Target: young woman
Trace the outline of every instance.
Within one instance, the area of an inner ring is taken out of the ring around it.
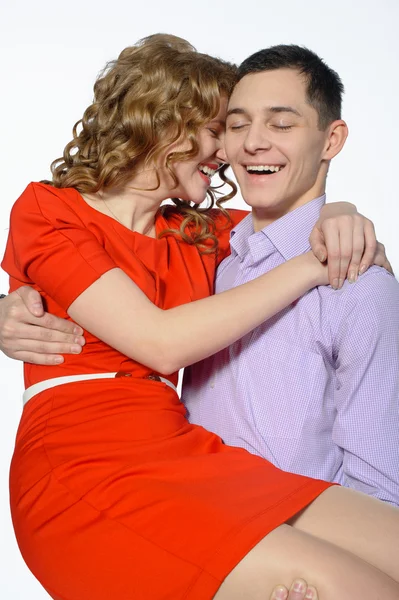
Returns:
[[[227,447],[217,436],[187,422],[184,409],[175,391],[178,370],[232,343],[316,285],[327,284],[327,269],[311,253],[296,258],[254,281],[217,296],[211,296],[216,265],[228,251],[228,231],[243,215],[238,211],[199,211],[188,204],[200,205],[208,193],[212,174],[219,168],[226,103],[235,81],[235,67],[194,51],[184,40],[158,34],[124,50],[95,83],[95,99],[77,126],[62,158],[54,162],[52,183],[31,183],[13,207],[9,240],[2,266],[10,275],[12,291],[25,283],[40,291],[49,312],[72,319],[85,330],[86,344],[81,354],[70,355],[57,367],[25,364],[25,403],[11,468],[11,508],[17,540],[27,564],[55,600],[207,599],[266,598],[276,582],[288,583],[299,574],[316,585],[322,600],[363,598],[392,600],[399,595],[399,569],[396,558],[399,536],[399,511],[372,499],[328,483],[280,471],[266,461],[237,448]],[[160,209],[164,199],[179,198],[175,205]],[[314,589],[298,591],[299,597],[315,597]]]

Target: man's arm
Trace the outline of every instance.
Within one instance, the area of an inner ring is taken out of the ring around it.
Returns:
[[[333,429],[333,441],[344,450],[343,464],[345,485],[399,506],[399,283],[383,269],[372,268],[353,285],[344,290],[339,301],[340,318],[333,345],[336,359],[336,385],[335,400],[337,414]]]

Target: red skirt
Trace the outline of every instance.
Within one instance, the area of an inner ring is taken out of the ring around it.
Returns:
[[[227,575],[250,550],[273,529],[285,522],[310,503],[331,484],[281,471],[265,460],[240,449],[226,446],[219,437],[187,421],[184,407],[175,392],[161,382],[122,378],[71,383],[47,390],[32,398],[25,407],[18,432],[10,476],[12,518],[20,550],[29,568],[55,600],[147,600],[170,599],[208,600],[212,598]]]

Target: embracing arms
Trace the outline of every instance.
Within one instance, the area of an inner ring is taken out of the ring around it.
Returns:
[[[0,347],[9,357],[38,364],[58,364],[63,361],[62,354],[79,353],[84,345],[83,330],[69,321],[64,320],[44,312],[41,296],[33,288],[22,287],[0,302]],[[356,280],[357,273],[362,266],[366,268],[373,262],[390,269],[382,245],[376,242],[373,225],[369,220],[356,213],[355,206],[343,203],[325,205],[310,238],[314,253],[322,260],[328,255],[329,282],[332,283],[345,277],[347,270]],[[160,318],[159,309],[143,306],[144,310],[154,310],[157,314],[156,319]],[[223,339],[229,343],[233,332],[225,333]],[[253,321],[253,315],[247,314],[247,328]],[[171,313],[168,317],[170,328],[176,315]],[[188,315],[183,308],[182,315],[187,324]],[[228,320],[228,313],[222,316],[222,323]],[[209,304],[201,306],[205,313]],[[196,339],[192,334],[187,334],[187,338]],[[123,280],[123,286],[132,282]],[[245,311],[243,306],[239,318]],[[232,308],[229,301],[228,312]],[[251,309],[246,305],[246,313]],[[199,360],[195,356],[191,360]],[[74,312],[71,317],[76,318]],[[207,351],[213,352],[209,347]],[[242,296],[242,291],[237,293]]]

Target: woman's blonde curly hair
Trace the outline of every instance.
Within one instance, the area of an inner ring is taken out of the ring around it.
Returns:
[[[66,146],[62,157],[51,164],[52,179],[51,184],[58,188],[73,187],[82,193],[95,193],[101,190],[121,188],[131,179],[136,167],[151,163],[164,154],[168,147],[179,139],[189,140],[191,150],[167,153],[166,166],[176,185],[178,181],[173,169],[173,162],[191,159],[198,153],[197,135],[201,127],[214,118],[219,111],[221,94],[230,95],[236,81],[236,66],[205,54],[198,53],[186,40],[172,35],[156,34],[140,40],[135,46],[124,49],[117,60],[109,62],[94,84],[94,100],[73,128],[73,138]],[[172,199],[175,205],[174,210],[184,216],[179,230],[167,230],[161,234],[178,234],[188,243],[197,245],[203,252],[213,252],[217,247],[214,222],[209,212],[215,203],[228,216],[221,204],[236,194],[236,186],[225,175],[226,166],[221,168],[220,177],[233,188],[229,194],[216,200],[215,189],[207,191],[210,202],[207,208],[201,209],[178,199]]]

